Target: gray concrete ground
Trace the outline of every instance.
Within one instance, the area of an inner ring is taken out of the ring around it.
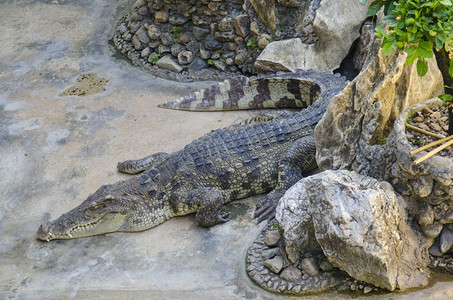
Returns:
[[[104,183],[126,179],[127,175],[116,173],[116,161],[141,157],[157,151],[174,151],[211,129],[227,126],[250,116],[252,112],[188,113],[156,109],[158,103],[176,98],[207,84],[183,84],[157,79],[133,67],[115,56],[106,41],[111,37],[115,22],[132,2],[121,0],[29,1],[1,1],[0,7],[0,298],[11,299],[130,299],[273,299],[281,297],[261,290],[248,279],[244,270],[245,251],[261,229],[251,217],[254,202],[260,197],[239,202],[228,207],[233,217],[229,223],[206,229],[197,227],[192,216],[174,218],[151,230],[140,233],[118,233],[82,239],[46,243],[35,240],[35,233],[41,223],[62,214],[77,205]],[[108,80],[105,91],[87,96],[58,96],[61,92],[74,85],[79,75],[88,71]],[[444,299],[453,298],[453,282],[439,281],[428,289],[403,295],[366,296],[373,299],[415,299],[419,298]],[[307,298],[348,299],[348,295],[332,293]]]

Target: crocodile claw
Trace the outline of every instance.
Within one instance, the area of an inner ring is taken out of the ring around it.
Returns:
[[[284,191],[278,190],[273,190],[272,192],[268,194],[266,198],[262,200],[257,203],[256,208],[254,215],[254,217],[258,219],[258,223],[259,223],[265,220],[270,220],[274,218],[276,212],[276,208],[280,199],[284,194]]]

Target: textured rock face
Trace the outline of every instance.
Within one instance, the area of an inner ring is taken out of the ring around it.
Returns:
[[[324,253],[332,264],[340,268],[356,279],[390,290],[398,288],[402,290],[428,284],[428,275],[426,268],[429,262],[426,242],[422,235],[412,230],[406,220],[407,218],[402,197],[396,194],[390,184],[348,171],[327,171],[302,180],[290,189],[280,201],[276,216],[281,228],[288,258],[292,261],[299,259],[297,254],[312,248],[315,241],[319,244]],[[420,272],[421,267],[425,272]]]
[[[414,208],[414,213],[425,235],[433,244],[429,252],[435,256],[441,256],[451,248],[453,241],[450,230],[453,222],[453,161],[449,158],[436,155],[415,166],[414,161],[424,155],[426,150],[414,155],[408,154],[415,149],[407,139],[405,125],[408,118],[413,116],[415,112],[426,108],[443,105],[443,101],[435,98],[413,106],[404,111],[395,122],[393,130],[389,137],[386,147],[387,166],[386,179],[394,186],[397,191],[403,195]]]
[[[422,79],[416,74],[416,65],[405,66],[406,53],[396,53],[390,56],[384,57],[379,49],[379,42],[372,40],[370,46],[370,52],[365,61],[363,71],[345,88],[344,93],[333,98],[323,118],[315,130],[315,136],[317,151],[316,158],[320,169],[338,169],[351,168],[359,173],[383,179],[386,169],[384,158],[384,147],[379,145],[391,130],[394,121],[403,110],[412,105],[426,100],[441,93],[443,80],[434,58],[428,60],[429,64],[429,71]]]
[[[352,44],[360,35],[360,29],[362,24],[366,18],[367,7],[362,5],[357,1],[322,0],[316,11],[313,22],[313,29],[319,40],[314,44],[303,44],[300,39],[295,39],[291,41],[276,41],[269,44],[257,59],[255,65],[258,71],[263,72],[267,72],[271,69],[274,71],[293,71],[297,69],[312,69],[326,71],[332,71],[340,66],[341,61],[345,58],[349,51]]]

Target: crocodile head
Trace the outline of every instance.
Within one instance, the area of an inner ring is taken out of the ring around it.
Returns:
[[[37,233],[37,238],[41,240],[48,241],[56,239],[67,239],[84,237],[119,231],[128,231],[127,225],[136,213],[136,204],[131,197],[131,193],[124,192],[128,182],[120,182],[112,185],[104,185],[77,207],[59,217],[55,220],[47,223],[40,226]]]

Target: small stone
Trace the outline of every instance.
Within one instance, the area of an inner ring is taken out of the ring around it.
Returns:
[[[422,115],[418,115],[420,116],[415,117],[411,120],[413,120],[413,122],[420,123],[424,121],[424,117]]]
[[[192,63],[189,64],[188,67],[189,70],[201,70],[207,68],[207,64],[205,60],[204,60],[199,57],[195,57],[195,58]]]
[[[220,53],[218,52],[216,52],[211,55],[211,59],[216,60],[214,59],[219,59],[220,57]]]
[[[225,32],[232,31],[233,29],[233,19],[230,17],[225,17],[218,23],[218,27],[221,32]]]
[[[187,44],[195,39],[194,35],[190,32],[183,32],[178,39],[178,42],[183,44]]]
[[[226,58],[225,61],[226,65],[230,66],[234,64],[234,60],[231,58]]]
[[[262,255],[262,259],[265,260],[270,259],[276,256],[280,255],[280,250],[277,246],[276,248],[265,250],[263,251]]]
[[[155,41],[151,41],[148,45],[150,48],[154,49],[158,47],[160,44],[161,46],[161,44],[160,40],[153,40]]]
[[[214,67],[223,72],[226,70],[226,63],[219,60],[214,60],[213,63]]]
[[[418,222],[422,227],[426,227],[429,225],[433,224],[434,220],[434,212],[431,206],[432,205],[425,204],[425,208],[424,206],[423,209],[420,210],[418,217]]]
[[[227,42],[226,44],[226,48],[231,51],[233,51],[233,52],[237,50],[237,44],[234,42]]]
[[[146,58],[150,55],[152,51],[150,47],[145,47],[147,48],[144,48],[141,52],[140,56],[143,58],[145,58],[146,56]]]
[[[163,45],[168,46],[172,44],[173,42],[173,36],[172,34],[167,32],[168,33],[165,33],[161,34],[160,39],[161,37],[161,41]]]
[[[171,48],[168,46],[162,44],[158,46],[158,53],[162,54],[165,53],[171,52]]]
[[[207,6],[208,6],[209,9],[213,12],[217,12],[219,8],[220,4],[216,2],[209,2]]]
[[[317,275],[319,272],[318,266],[316,264],[313,258],[303,258],[301,262],[301,268],[304,273],[308,275],[313,276]]]
[[[148,44],[150,40],[148,35],[147,31],[144,26],[141,26],[137,31],[135,34],[135,36],[137,36],[141,43],[146,44]]]
[[[155,40],[160,39],[161,32],[158,26],[157,26],[153,24],[148,27],[148,35],[151,40]]]
[[[268,45],[271,39],[271,37],[270,36],[266,34],[262,34],[258,39],[258,40],[257,44],[258,48],[263,49]]]
[[[205,60],[209,59],[211,56],[210,52],[204,49],[200,49],[200,57]]]
[[[280,238],[280,236],[278,230],[271,230],[273,231],[268,231],[265,235],[265,239],[264,241],[266,245],[270,247],[274,247],[278,245]]]
[[[171,55],[166,55],[157,61],[156,65],[161,68],[170,70],[178,73],[182,71],[182,67],[175,61],[172,59]]]
[[[178,14],[171,14],[168,20],[172,25],[182,25],[188,21],[188,18],[186,18]]]
[[[282,256],[277,256],[273,258],[268,260],[265,260],[263,264],[273,272],[273,273],[278,274],[283,268],[284,261]]]
[[[198,42],[192,40],[188,44],[187,42],[186,48],[187,50],[192,52],[196,55],[199,51],[200,48]]]
[[[430,131],[430,128],[428,127],[429,126],[423,123],[419,123],[418,126],[419,128],[427,131]]]
[[[233,31],[229,31],[227,32],[215,32],[215,39],[216,39],[223,42],[229,42],[234,41],[235,35]]]
[[[334,267],[329,261],[325,260],[323,260],[320,264],[320,266],[319,266],[321,270],[328,272],[333,270],[334,268]]]
[[[157,11],[155,14],[155,22],[158,23],[164,23],[168,22],[169,18],[169,16],[168,12],[164,11]]]
[[[302,272],[297,268],[293,266],[289,266],[282,271],[280,275],[280,278],[287,281],[292,281],[292,282],[296,281],[300,279],[302,275]]]
[[[132,43],[133,47],[137,50],[142,50],[144,48],[138,37],[135,34],[132,38]]]
[[[430,255],[434,256],[439,257],[443,255],[442,251],[441,251],[439,246],[437,242],[435,242],[429,249],[428,251]]]
[[[258,36],[259,34],[259,27],[257,22],[251,22],[250,25],[250,31],[253,35]]]
[[[250,19],[247,15],[243,14],[241,15],[239,15],[234,19],[233,24],[236,34],[243,38],[245,38],[248,34],[250,31]]]
[[[190,52],[192,51],[185,50],[181,52],[177,56],[179,64],[184,65],[190,64],[194,59],[195,57],[194,53]]]
[[[442,131],[442,127],[437,123],[432,123],[428,126],[432,129],[437,132],[441,132]]]
[[[176,43],[171,46],[171,52],[173,56],[177,57],[179,53],[185,50],[186,49],[184,45],[177,43]]]
[[[238,53],[237,54],[235,57],[235,64],[240,65],[244,64],[247,56],[248,55],[244,52],[242,51]]]
[[[148,13],[148,9],[147,6],[143,6],[139,8],[138,12],[139,14],[144,16],[145,15]]]
[[[422,110],[424,114],[429,114],[430,116],[433,112],[430,108],[426,107],[424,108],[422,109],[424,110]]]
[[[201,27],[195,26],[192,31],[194,36],[197,41],[202,41],[210,34],[210,30],[209,29],[205,27]]]
[[[430,119],[436,120],[440,119],[442,116],[442,114],[438,111],[434,112],[433,112],[430,117],[432,118]]]
[[[437,223],[433,223],[435,224],[432,224],[422,228],[424,233],[425,233],[426,237],[430,238],[434,238],[438,236],[440,233],[443,227],[442,224]]]
[[[206,49],[209,50],[217,50],[222,48],[223,47],[222,43],[221,43],[213,37],[209,35],[208,35],[204,43]]]
[[[440,237],[440,251],[443,253],[447,252],[453,245],[453,234],[445,225],[441,232]]]
[[[119,32],[120,30],[121,34],[123,34],[128,31],[128,28],[125,23],[121,23],[119,27]]]

